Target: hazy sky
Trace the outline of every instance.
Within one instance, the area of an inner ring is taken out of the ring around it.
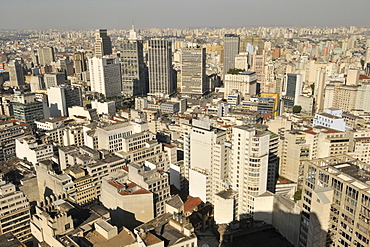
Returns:
[[[42,29],[55,28],[62,29],[111,28],[125,29],[130,27],[133,21],[138,28],[160,27],[158,28],[173,27],[242,27],[271,26],[370,26],[370,0],[243,0],[189,0],[185,1],[173,0],[43,0],[0,0],[0,29]]]

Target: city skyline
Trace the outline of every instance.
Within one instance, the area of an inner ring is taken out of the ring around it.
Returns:
[[[16,1],[5,1],[2,5],[3,13],[0,17],[1,29],[47,29],[51,28],[62,29],[84,29],[95,28],[122,29],[129,28],[133,21],[138,28],[166,28],[185,27],[189,28],[204,27],[223,27],[227,28],[269,26],[353,26],[365,26],[368,22],[367,10],[370,6],[370,1],[359,0],[354,4],[345,0],[335,1],[331,0],[323,2],[316,0],[301,2],[288,0],[276,1],[271,0],[259,1],[246,1],[236,0],[231,3],[223,1],[207,1],[197,2],[193,1],[181,2],[174,2],[167,0],[148,1],[144,0],[132,2],[113,0],[102,2],[96,0],[92,1],[81,0],[77,1],[66,0],[62,6],[55,1],[36,0],[32,1],[18,0]]]

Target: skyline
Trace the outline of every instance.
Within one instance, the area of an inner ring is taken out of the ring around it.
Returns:
[[[67,0],[63,1],[63,5],[56,1],[34,0],[35,1],[18,0],[12,1],[6,0],[2,5],[3,13],[0,17],[1,29],[93,29],[97,28],[118,29],[128,29],[134,23],[137,28],[195,28],[199,27],[228,28],[270,26],[300,26],[305,27],[364,26],[369,25],[369,19],[367,11],[370,7],[370,2],[365,0],[357,0],[355,4],[343,0],[337,1],[331,0],[323,2],[316,0],[308,2],[300,2],[289,0],[274,1],[270,0],[259,1],[255,0],[246,1],[236,0],[231,3],[219,0],[213,1],[206,0],[199,2],[192,0],[185,2],[175,2],[168,0],[160,0],[150,1],[146,0],[132,1],[107,0],[103,3],[97,0],[88,1],[84,0],[77,1]]]

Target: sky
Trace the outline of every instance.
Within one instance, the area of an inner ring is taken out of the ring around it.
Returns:
[[[370,27],[370,0],[242,0],[131,0],[0,0],[0,29],[93,29],[97,28],[118,29],[129,29],[134,21],[136,28],[150,28],[154,27],[161,28],[185,27],[189,28],[200,27],[228,27],[232,28],[241,27],[276,26],[359,26]]]

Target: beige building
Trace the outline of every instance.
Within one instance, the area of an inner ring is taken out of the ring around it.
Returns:
[[[248,71],[246,72],[242,72],[238,74],[227,74],[225,75],[224,84],[225,91],[224,96],[226,99],[229,95],[233,94],[233,90],[236,90],[241,93],[245,100],[247,98],[250,98],[246,96],[256,96],[257,90],[257,76],[255,72]]]
[[[326,157],[334,155],[344,154],[348,153],[349,147],[349,139],[346,134],[346,133],[322,127],[317,127],[313,128],[308,128],[301,130],[287,130],[282,133],[282,144],[280,147],[280,154],[281,156],[279,170],[280,175],[296,183],[301,187],[303,180],[303,171],[304,161],[307,160]]]
[[[126,212],[132,213],[137,221],[146,222],[154,218],[154,204],[153,193],[147,190],[133,182],[128,179],[128,173],[124,171],[118,171],[113,173],[102,179],[101,191],[101,195],[100,200],[105,207],[109,209],[115,210],[118,208]],[[127,220],[131,220],[125,218],[125,214],[121,216],[120,220],[124,221],[128,224]]]
[[[149,191],[154,194],[153,204],[154,206],[154,217],[165,213],[165,203],[170,197],[170,193],[169,178],[167,173],[163,172],[163,170],[157,168],[154,164],[149,162],[145,162],[145,164],[130,164],[128,167],[128,179],[137,185],[144,189]]]
[[[197,237],[194,232],[194,228],[186,217],[181,214],[174,214],[166,213],[159,216],[154,219],[143,224],[135,228],[134,231],[137,237],[138,247],[185,247],[183,246],[192,247],[197,247]],[[149,229],[153,229],[155,231],[150,231]]]
[[[30,228],[29,224],[30,220],[30,205],[25,195],[21,191],[17,191],[15,185],[9,183],[7,184],[0,180],[0,235],[2,235],[11,232],[20,242],[25,243],[31,241],[32,237]]]
[[[308,161],[304,165],[304,187],[302,193],[302,199],[300,202],[302,206],[302,214],[299,243],[299,246],[368,246],[370,242],[369,218],[370,206],[370,188],[369,183],[370,179],[370,166],[347,155],[335,156]]]

